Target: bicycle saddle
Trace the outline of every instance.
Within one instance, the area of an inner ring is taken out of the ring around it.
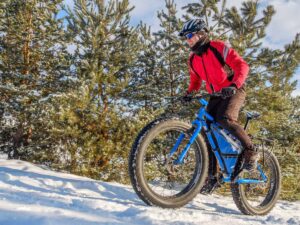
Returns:
[[[246,111],[247,119],[256,119],[260,117],[260,113],[254,111],[252,112],[248,111],[247,113]]]

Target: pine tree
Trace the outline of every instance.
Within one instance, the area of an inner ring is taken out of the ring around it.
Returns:
[[[155,48],[155,41],[150,28],[146,24],[140,23],[137,31],[139,38],[139,42],[140,46],[138,52],[136,63],[132,69],[132,76],[131,76],[127,87],[123,95],[128,102],[128,106],[134,110],[127,109],[132,112],[135,113],[142,109],[149,110],[155,108],[155,105],[159,102],[157,92],[156,86],[159,81],[159,77],[157,61],[158,54]]]
[[[151,115],[155,114],[175,112],[178,113],[178,108],[172,98],[169,100],[166,98],[181,95],[185,90],[186,83],[183,81],[187,72],[187,58],[189,53],[182,41],[178,39],[178,31],[182,23],[176,16],[177,11],[174,1],[167,0],[166,3],[166,11],[162,10],[158,12],[158,17],[160,21],[161,29],[153,34],[151,33],[151,29],[147,27],[147,25],[141,23],[139,26],[141,49],[139,53],[138,60],[132,73],[134,74],[129,84],[127,92],[128,99],[130,104],[133,105],[137,112],[140,109],[147,109]]]
[[[186,84],[184,81],[188,72],[187,61],[189,52],[186,45],[179,39],[178,34],[182,24],[182,20],[178,19],[176,15],[177,13],[176,5],[173,0],[166,0],[166,11],[158,11],[158,17],[160,21],[161,30],[155,33],[154,34],[156,38],[156,50],[159,54],[157,60],[158,62],[160,82],[157,85],[158,95],[163,103],[164,103],[163,99],[166,97],[172,97],[184,94],[186,89]],[[178,108],[176,103],[171,98],[171,105],[167,105],[166,112],[178,113]]]
[[[65,151],[68,169],[73,172],[87,175],[95,178],[110,179],[121,179],[126,170],[124,169],[127,151],[130,147],[128,140],[130,133],[130,122],[124,113],[124,99],[120,96],[126,86],[131,75],[129,72],[135,62],[138,48],[136,30],[129,26],[131,8],[127,0],[119,1],[114,0],[106,2],[102,0],[75,0],[74,10],[68,10],[68,31],[76,48],[74,65],[80,85],[71,92],[62,97],[60,103],[57,107],[59,114],[55,135],[62,141],[62,147]]]
[[[1,54],[0,58],[1,104],[1,108],[5,113],[13,118],[15,125],[9,131],[5,130],[8,139],[12,140],[8,146],[8,150],[13,158],[25,158],[29,160],[35,157],[45,157],[45,154],[54,142],[48,138],[51,125],[48,121],[51,113],[51,105],[52,97],[63,91],[64,87],[68,86],[64,79],[69,70],[69,62],[64,37],[63,20],[57,18],[62,0],[49,1],[41,0],[18,1],[16,0],[5,0],[1,1],[0,44]]]

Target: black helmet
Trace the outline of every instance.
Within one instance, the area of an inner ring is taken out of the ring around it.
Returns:
[[[179,36],[183,36],[189,33],[191,33],[204,30],[204,31],[208,32],[208,30],[206,24],[203,19],[192,19],[186,22],[185,22],[179,34]]]

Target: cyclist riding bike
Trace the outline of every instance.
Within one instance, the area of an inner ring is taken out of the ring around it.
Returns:
[[[253,172],[257,166],[258,154],[255,146],[241,125],[237,122],[240,109],[244,102],[246,96],[245,87],[245,83],[249,70],[249,66],[236,51],[223,42],[218,40],[209,40],[208,33],[208,29],[205,23],[202,19],[193,19],[185,22],[179,35],[186,38],[186,41],[191,49],[191,53],[188,61],[190,77],[190,83],[187,91],[183,99],[187,102],[191,100],[192,94],[200,89],[202,81],[206,81],[206,90],[210,93],[218,92],[222,93],[222,97],[210,97],[207,109],[208,113],[213,116],[216,121],[224,128],[233,134],[241,143],[243,147],[244,163],[244,169]]]

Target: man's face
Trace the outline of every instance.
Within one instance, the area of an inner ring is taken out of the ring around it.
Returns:
[[[203,38],[204,38],[205,32],[201,31],[200,32],[187,34],[186,36],[186,40],[189,46],[189,47],[193,47],[197,42]]]

